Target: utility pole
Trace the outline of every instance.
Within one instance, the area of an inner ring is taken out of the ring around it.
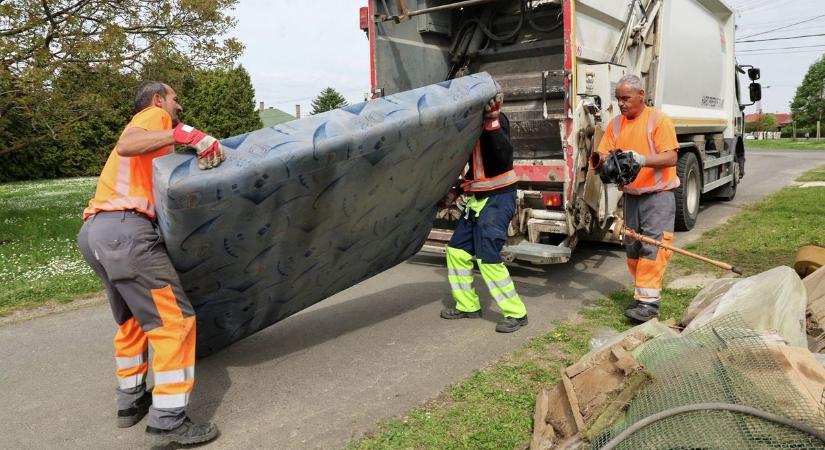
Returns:
[[[820,141],[821,135],[820,130],[822,117],[823,113],[823,109],[825,109],[825,80],[823,80],[823,85],[820,98],[820,106],[819,117],[817,123],[817,134],[816,139]]]

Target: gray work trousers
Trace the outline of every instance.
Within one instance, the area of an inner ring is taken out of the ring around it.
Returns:
[[[152,406],[149,411],[147,425],[162,429],[172,429],[180,425],[185,417],[185,408],[194,380],[195,337],[194,310],[184,292],[176,272],[169,258],[162,238],[155,223],[143,214],[131,211],[100,212],[85,221],[78,236],[78,244],[83,257],[104,284],[114,318],[119,327],[114,341],[117,366],[118,386],[116,390],[117,406],[119,410],[129,409],[146,391],[145,377],[148,369],[148,344],[152,344],[154,355],[152,363],[155,380]],[[164,389],[175,393],[163,395]]]
[[[675,199],[673,191],[661,191],[652,193],[639,195],[624,194],[624,218],[626,226],[640,234],[670,244],[672,240],[675,220]],[[634,297],[640,301],[659,304],[664,274],[672,253],[670,250],[664,250],[654,245],[643,243],[634,239],[625,238],[624,242],[627,258],[627,263],[635,285]]]

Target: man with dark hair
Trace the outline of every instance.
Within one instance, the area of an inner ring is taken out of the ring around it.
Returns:
[[[499,93],[485,107],[482,134],[471,157],[471,167],[460,189],[471,194],[446,250],[448,277],[455,306],[443,309],[439,315],[445,319],[481,318],[481,307],[479,297],[473,287],[473,259],[477,262],[480,273],[504,317],[496,326],[496,332],[507,333],[516,331],[528,323],[526,308],[517,293],[513,282],[501,258],[500,253],[506,240],[508,226],[516,210],[516,183],[519,179],[513,170],[513,150],[509,134],[509,121],[500,111],[503,96]],[[451,191],[446,202],[453,203],[458,191]]]
[[[194,310],[171,263],[157,226],[152,181],[152,163],[155,158],[172,153],[175,143],[196,148],[198,168],[206,170],[216,167],[224,160],[223,148],[215,138],[178,121],[178,115],[182,110],[174,90],[163,82],[149,81],[140,84],[135,93],[135,114],[121,135],[100,176],[94,196],[83,213],[84,223],[77,238],[82,255],[104,284],[118,330],[114,339],[117,386],[117,426],[124,428],[137,424],[147,412],[146,443],[151,446],[190,445],[209,441],[218,436],[215,425],[192,423],[185,411],[194,382],[195,345],[196,339]],[[146,391],[148,344],[155,350],[152,365],[155,383],[153,391]]]

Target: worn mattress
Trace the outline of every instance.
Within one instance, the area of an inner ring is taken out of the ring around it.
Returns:
[[[402,262],[420,249],[430,231],[435,207],[462,170],[481,131],[483,104],[496,93],[493,79],[485,72],[361,103],[223,140],[228,149],[226,162],[214,170],[200,172],[193,154],[175,154],[155,160],[154,182],[159,224],[172,260],[197,314],[198,357],[205,356]]]

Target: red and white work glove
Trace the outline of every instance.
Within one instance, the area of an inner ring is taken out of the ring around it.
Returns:
[[[503,94],[499,91],[494,97],[490,99],[484,107],[483,120],[484,131],[492,131],[500,129],[500,123],[499,121],[500,111],[503,101]]]
[[[202,170],[210,169],[219,166],[225,159],[224,148],[217,139],[195,128],[183,123],[178,123],[173,132],[173,136],[176,144],[192,146],[196,151],[198,159],[198,167]]]

